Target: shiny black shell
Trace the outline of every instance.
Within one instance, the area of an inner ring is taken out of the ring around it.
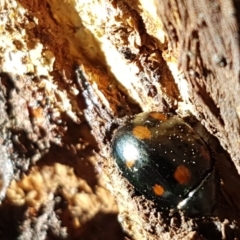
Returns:
[[[136,190],[150,199],[154,200],[161,209],[178,209],[182,210],[189,215],[203,215],[211,213],[215,199],[215,187],[214,162],[208,147],[206,143],[199,134],[194,131],[192,127],[181,118],[175,115],[158,112],[151,112],[137,115],[123,126],[117,129],[113,137],[112,146],[112,153],[115,160],[124,177],[134,186]]]

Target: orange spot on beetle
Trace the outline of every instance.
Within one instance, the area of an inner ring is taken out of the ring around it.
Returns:
[[[150,116],[155,119],[158,120],[163,121],[167,120],[167,115],[163,113],[157,112],[152,112],[148,114],[150,115],[148,116]]]
[[[133,167],[136,161],[137,160],[131,159],[127,159],[126,162],[126,166],[130,169]]]
[[[133,128],[132,132],[135,137],[141,140],[146,139],[150,139],[151,137],[151,133],[149,129],[147,127],[143,126],[137,126]]]
[[[174,172],[174,177],[177,182],[182,185],[184,184],[188,184],[190,181],[191,177],[191,173],[189,169],[185,166],[183,165],[179,165],[181,166],[178,166]]]
[[[153,189],[154,194],[158,196],[162,196],[163,195],[165,191],[163,187],[161,185],[157,184],[156,184],[152,187]]]

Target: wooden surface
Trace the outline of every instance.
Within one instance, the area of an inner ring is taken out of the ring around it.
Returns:
[[[77,9],[73,1],[35,1],[21,0],[20,4],[27,11],[15,11],[16,7],[6,3],[2,5],[5,35],[10,34],[12,40],[17,46],[13,52],[21,51],[27,53],[39,44],[44,46],[39,58],[44,65],[38,66],[34,65],[33,69],[41,68],[54,59],[47,76],[40,75],[37,71],[14,74],[10,71],[0,73],[1,112],[1,155],[4,160],[0,161],[2,172],[6,172],[5,181],[0,193],[3,199],[8,182],[14,178],[9,188],[4,201],[0,208],[3,217],[0,223],[0,238],[7,239],[11,238],[70,239],[164,239],[239,239],[240,183],[239,175],[240,167],[239,119],[240,115],[239,56],[239,5],[237,1],[150,0],[146,6],[142,0],[91,1]],[[131,185],[122,177],[111,156],[111,139],[115,129],[131,115],[144,111],[159,110],[182,114],[184,101],[194,120],[193,125],[204,129],[204,137],[213,153],[216,163],[218,193],[216,197],[216,208],[212,215],[189,219],[180,213],[160,212],[153,203],[137,193]],[[117,201],[120,214],[117,217],[117,209],[112,196],[103,186],[103,181]],[[187,97],[181,89],[183,83],[187,86]],[[170,64],[176,65],[177,60],[179,69],[172,70]],[[184,81],[177,83],[178,74]],[[91,21],[86,22],[91,14]],[[26,34],[18,36],[18,32]]]
[[[239,3],[234,6],[234,1],[210,1],[206,0],[200,1],[193,1],[187,0],[179,1],[169,0],[158,4],[158,13],[168,34],[171,45],[178,53],[178,61],[180,69],[183,70],[186,77],[191,87],[192,95],[192,100],[199,111],[199,119],[204,121],[209,131],[217,136],[224,148],[229,152],[236,167],[240,173],[240,151],[239,144],[240,134],[239,130],[240,108],[240,85],[239,81],[240,75],[239,26],[238,18],[240,14]]]

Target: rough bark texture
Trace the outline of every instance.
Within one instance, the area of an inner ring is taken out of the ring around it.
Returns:
[[[0,239],[125,239],[239,239],[240,233],[239,227],[240,221],[239,140],[240,94],[239,77],[240,59],[239,52],[239,6],[237,1],[215,1],[167,0],[161,1],[151,0],[146,6],[143,1],[94,1],[78,2],[36,1],[32,2],[20,0],[15,7],[7,2],[1,4],[2,38],[12,34],[12,41],[15,49],[8,54],[8,48],[3,44],[1,50],[4,56],[1,60],[0,87],[0,138],[2,144],[0,150],[1,183],[0,194],[1,206]],[[216,159],[217,184],[216,208],[212,215],[189,219],[179,212],[161,212],[153,203],[137,193],[134,189],[121,175],[111,155],[111,139],[115,130],[129,116],[138,112],[151,110],[175,112],[182,116],[189,115],[193,126],[209,144]],[[31,57],[23,56],[21,64],[27,68],[22,74],[13,74],[8,68],[3,58],[16,59],[18,50],[29,53],[39,45],[43,45],[39,64],[30,64]],[[120,215],[117,220],[117,208],[111,195],[103,186],[103,181],[117,201]],[[21,11],[14,11],[21,6]],[[125,231],[120,228],[120,222]],[[186,92],[183,86],[187,86]]]
[[[171,43],[174,49],[178,49],[179,53],[178,63],[180,68],[184,71],[186,77],[191,87],[194,105],[199,109],[199,118],[203,119],[207,119],[206,124],[209,130],[217,136],[223,146],[230,154],[235,165],[239,173],[239,128],[239,112],[240,100],[239,96],[240,90],[239,80],[240,66],[239,41],[239,25],[237,16],[239,15],[239,6],[230,1],[222,1],[218,2],[214,1],[165,1],[157,8],[163,22]]]
[[[236,159],[233,166],[228,153],[233,157],[238,155],[238,121],[237,112],[239,89],[239,52],[238,29],[237,21],[233,16],[234,7],[228,2],[229,6],[222,6],[212,2],[206,2],[201,5],[184,2],[165,1],[161,4],[156,2],[159,15],[168,34],[173,52],[179,54],[178,60],[180,69],[182,69],[188,81],[190,92],[190,101],[194,104],[196,116],[213,136],[217,136],[225,151],[221,147],[217,139],[210,137],[209,142],[210,146],[215,149],[215,155],[217,159],[216,169],[220,176],[221,185],[217,208],[212,217],[201,219],[180,219],[163,215],[157,216],[155,210],[148,202],[136,197],[132,199],[126,196],[121,186],[126,184],[118,175],[112,160],[108,161],[111,150],[105,146],[110,146],[113,122],[113,115],[121,117],[121,112],[116,112],[102,115],[103,103],[102,101],[89,104],[91,111],[86,110],[86,116],[90,124],[94,119],[107,117],[105,126],[91,125],[94,133],[99,129],[103,129],[95,135],[97,140],[100,145],[101,153],[106,158],[102,161],[105,166],[105,172],[114,188],[114,192],[120,199],[119,204],[121,213],[127,219],[126,228],[131,230],[131,234],[138,239],[146,236],[150,239],[187,238],[199,238],[203,237],[207,239],[218,238],[232,238],[239,235],[238,227],[230,229],[235,220],[238,221],[239,201],[238,165]],[[164,96],[160,89],[165,89],[167,93],[171,93],[170,88],[164,87],[161,80],[166,72],[160,70],[160,73],[151,76],[144,74],[151,64],[151,52],[156,52],[155,48],[149,49],[146,36],[146,42],[142,42],[140,49],[147,49],[146,53],[141,51],[134,59],[135,63],[139,66],[140,76],[144,76],[143,85],[135,83],[134,87],[144,88],[138,90],[140,98],[139,106],[145,106],[144,97],[147,90],[152,88],[155,82],[160,82],[160,88],[156,88],[155,95],[150,95],[151,100],[149,109],[163,109],[161,101],[153,105],[156,96]],[[131,11],[140,11],[136,6],[117,1],[112,3],[115,9],[122,11],[121,18],[117,20],[121,22],[121,26],[109,37],[113,43],[117,42],[114,38],[119,35],[124,38],[121,29],[131,28],[123,19],[127,19],[126,14],[132,15]],[[90,103],[93,96],[99,95],[98,90],[94,89],[84,96]],[[161,69],[157,64],[150,70],[163,69],[164,63],[157,59],[156,63],[161,64]],[[221,224],[224,230],[216,230],[214,226]],[[170,109],[174,106],[165,103],[165,108]],[[178,228],[171,224],[175,218]],[[166,74],[170,83],[172,77]],[[228,203],[222,200],[223,194]],[[138,23],[142,20],[135,18]],[[91,82],[88,78],[83,81]],[[127,185],[127,189],[134,190]],[[145,30],[139,30],[142,34]],[[232,144],[226,144],[230,140]],[[231,208],[227,209],[229,203]],[[228,219],[229,223],[223,220]],[[137,206],[133,205],[136,201]],[[232,110],[231,117],[229,115]]]
[[[198,117],[209,131],[211,133],[216,136],[225,150],[230,154],[232,161],[225,161],[220,158],[217,163],[218,170],[225,185],[223,190],[228,193],[238,212],[239,208],[238,180],[240,168],[239,159],[239,120],[240,86],[239,79],[240,75],[239,36],[239,2],[223,1],[218,2],[208,1],[165,1],[158,7],[158,11],[173,47],[179,51],[179,56],[178,60],[179,66],[184,72],[189,84],[191,91],[191,99],[198,111]],[[165,12],[170,12],[166,16]]]

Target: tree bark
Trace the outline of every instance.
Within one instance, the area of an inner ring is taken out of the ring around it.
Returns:
[[[240,68],[239,34],[240,10],[238,1],[215,1],[205,0],[199,1],[181,0],[147,1],[113,0],[91,1],[33,1],[21,0],[1,3],[2,21],[2,53],[0,79],[0,114],[1,158],[0,163],[3,183],[0,190],[0,211],[4,217],[0,220],[1,238],[37,239],[76,239],[80,238],[95,239],[229,239],[239,238],[240,211],[239,148],[240,88],[239,84]],[[111,141],[115,130],[130,116],[143,111],[161,111],[170,112],[191,120],[192,126],[199,131],[211,150],[215,160],[216,184],[218,190],[215,203],[216,207],[211,215],[188,219],[183,213],[159,210],[154,203],[135,191],[134,187],[122,176],[111,154]],[[102,184],[108,187],[118,204],[119,216],[117,221],[117,209],[112,197]],[[125,231],[120,228],[120,222]]]

